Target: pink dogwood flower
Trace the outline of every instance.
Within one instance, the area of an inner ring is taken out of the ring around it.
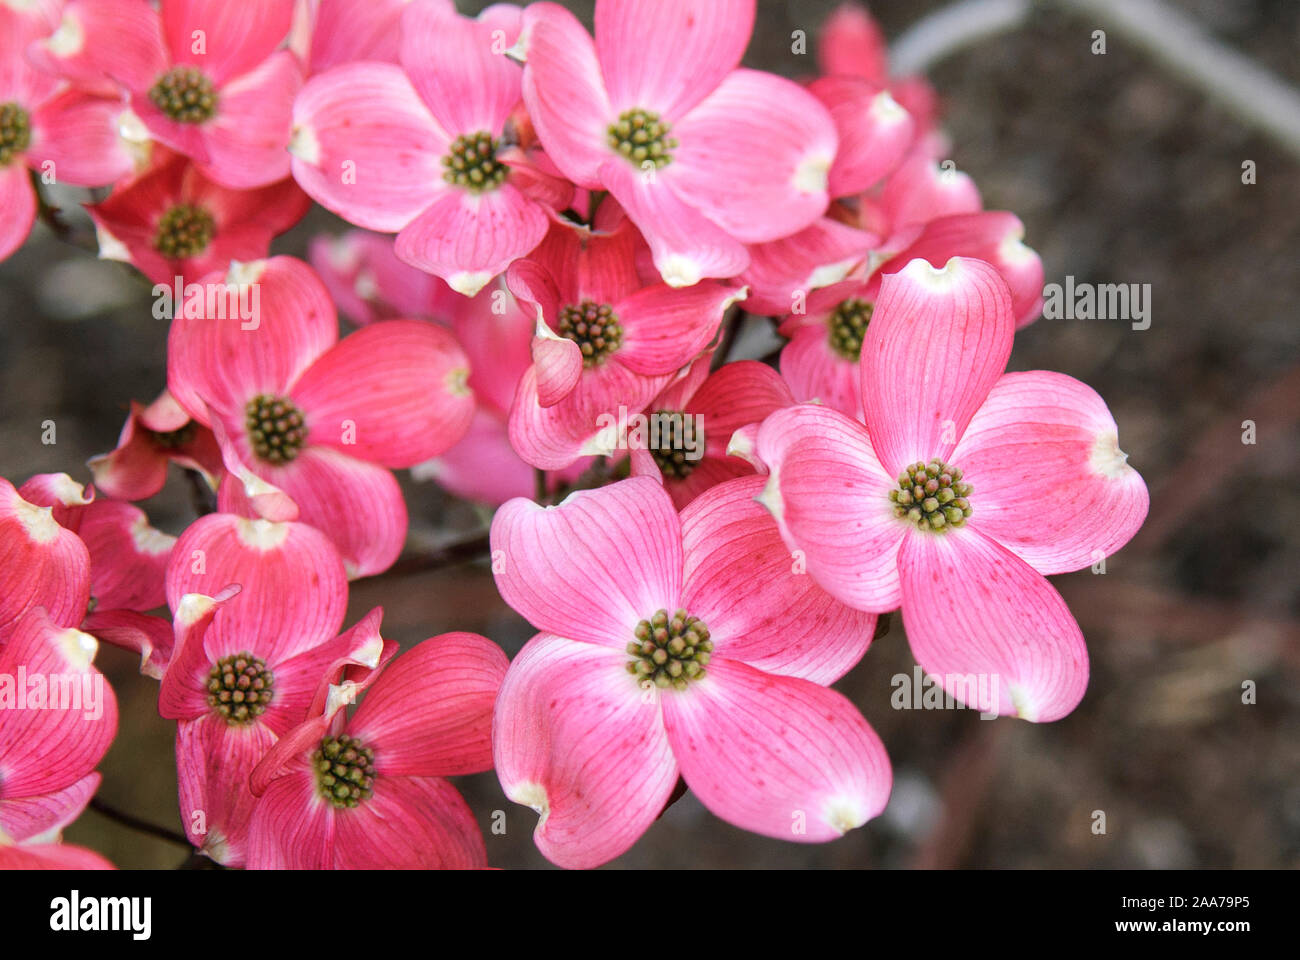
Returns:
[[[169,389],[181,406],[225,441],[227,473],[218,493],[221,509],[280,520],[300,519],[328,533],[341,549],[351,576],[368,576],[388,568],[400,553],[407,527],[406,507],[391,468],[409,467],[445,452],[465,434],[475,409],[466,357],[448,330],[420,321],[393,321],[370,325],[339,341],[336,313],[322,284],[306,264],[285,256],[233,266],[225,279],[213,273],[200,286],[235,297],[237,288],[258,293],[260,306],[251,320],[228,308],[220,317],[204,317],[205,310],[177,312],[169,337]]]
[[[703,351],[715,335],[728,307],[745,297],[745,289],[714,281],[700,282],[686,290],[660,283],[644,284],[637,270],[638,233],[616,207],[601,206],[594,229],[557,217],[546,239],[531,255],[511,266],[506,280],[518,299],[536,309],[537,323],[532,352],[534,362],[519,384],[510,416],[510,439],[521,459],[545,471],[566,468],[581,456],[609,454],[620,444],[616,426],[620,408],[637,414]]]
[[[111,869],[111,864],[89,850],[57,843],[62,829],[78,817],[100,784],[100,775],[93,771],[116,736],[118,714],[115,693],[92,662],[98,647],[92,635],[54,623],[42,607],[29,610],[7,633],[0,629],[0,869]]]
[[[213,514],[197,521],[181,535],[166,573],[166,594],[174,615],[175,647],[160,686],[159,713],[178,722],[176,741],[180,813],[190,839],[199,850],[224,865],[243,866],[254,799],[247,784],[251,771],[276,741],[306,719],[312,706],[323,702],[323,690],[347,671],[372,669],[397,648],[379,635],[380,610],[376,609],[340,636],[347,600],[347,584],[340,555],[324,535],[306,524],[251,520],[227,514]]]
[[[158,11],[145,0],[73,0],[64,8],[62,25],[48,44],[45,61],[65,74],[77,76],[108,75],[125,89],[131,108],[151,137],[194,160],[206,177],[232,190],[263,187],[289,176],[289,158],[285,151],[290,138],[292,102],[302,82],[302,71],[293,53],[280,48],[291,27],[294,0],[247,0],[235,5],[222,0],[162,0]]]
[[[349,689],[336,687],[324,710],[281,739],[252,773],[251,788],[260,797],[250,826],[249,869],[470,869],[487,867],[486,849],[475,816],[447,777],[485,771],[492,767],[492,708],[508,666],[506,655],[487,638],[467,633],[450,633],[425,640],[390,663],[382,672]],[[344,708],[364,686],[369,688],[350,719]]]
[[[65,473],[34,476],[18,490],[21,496],[32,504],[50,508],[56,521],[79,537],[85,545],[90,559],[90,596],[80,628],[100,640],[136,653],[141,657],[141,673],[159,679],[171,651],[172,628],[166,620],[146,613],[164,604],[164,570],[176,538],[152,527],[143,511],[131,504],[97,498]]]
[[[710,375],[708,354],[694,364],[689,374],[663,392],[648,406],[643,437],[629,438],[633,476],[646,475],[660,477],[679,511],[706,490],[722,482],[754,473],[754,466],[746,460],[729,454],[733,434],[748,426],[756,426],[774,411],[796,403],[788,387],[774,369],[752,360],[727,363]]]
[[[5,479],[0,476],[0,639],[25,613],[36,607],[44,608],[53,622],[64,628],[80,624],[86,612],[90,597],[90,556],[84,543],[76,534],[60,525],[51,506],[41,506],[26,499]]]
[[[36,218],[37,196],[29,176],[29,170],[74,186],[105,186],[133,172],[141,157],[119,134],[118,125],[126,106],[117,98],[68,86],[56,77],[37,69],[26,57],[26,48],[49,32],[46,20],[0,3],[0,260],[10,256],[25,240]]]
[[[220,449],[210,429],[193,420],[166,389],[148,407],[132,401],[130,414],[121,432],[116,450],[89,459],[87,465],[92,473],[96,488],[111,498],[134,501],[148,499],[162,490],[166,482],[168,465],[173,462],[187,469],[196,470],[215,491],[223,469]]]
[[[705,277],[728,278],[743,272],[750,260],[744,245],[762,243],[799,232],[821,217],[828,205],[827,179],[839,144],[831,114],[813,96],[786,78],[738,67],[753,28],[756,0],[597,0],[594,41],[572,13],[553,3],[535,3],[526,8],[520,47],[525,58],[524,101],[547,155],[579,188],[610,191],[645,236],[665,283],[689,287]]]
[[[1040,256],[1022,242],[1025,227],[1013,213],[989,211],[940,217],[928,222],[910,246],[895,255],[873,253],[877,265],[867,277],[856,275],[808,293],[800,311],[786,316],[778,330],[791,340],[781,352],[781,372],[798,400],[817,400],[851,416],[862,418],[862,402],[859,360],[864,334],[871,320],[883,278],[903,268],[918,257],[938,268],[955,256],[984,260],[994,266],[1012,290],[1012,308],[1019,328],[1028,325],[1041,314],[1044,273]]]
[[[396,253],[404,261],[443,278],[455,291],[472,297],[511,262],[532,250],[548,231],[547,206],[565,206],[573,190],[507,142],[505,124],[520,99],[521,69],[504,54],[519,33],[521,10],[510,4],[492,4],[477,20],[458,16],[449,0],[415,0],[401,16],[400,65],[377,62],[350,62],[309,80],[294,106],[293,173],[300,184],[318,202],[356,225],[397,235]]]
[[[662,484],[642,476],[595,490],[575,492],[557,507],[543,508],[527,500],[513,500],[498,511],[491,531],[498,586],[503,598],[540,631],[512,662],[498,697],[493,729],[496,768],[507,797],[541,813],[534,837],[540,851],[562,867],[594,867],[625,852],[658,817],[680,776],[713,813],[737,827],[801,843],[831,840],[881,813],[889,795],[892,773],[880,739],[846,697],[825,687],[857,663],[871,641],[876,617],[843,607],[798,571],[770,518],[754,499],[764,484],[760,477],[731,480],[702,493],[679,516]]]
[[[835,9],[823,25],[817,51],[818,64],[823,74],[831,78],[860,80],[877,87],[885,87],[891,95],[915,120],[913,139],[915,144],[924,145],[927,140],[933,142],[938,112],[938,97],[932,86],[922,77],[891,77],[886,38],[864,5],[856,2],[843,2]]]
[[[152,169],[99,203],[86,206],[96,225],[100,258],[129,262],[157,284],[171,285],[176,276],[191,282],[214,270],[225,268],[232,260],[251,261],[266,257],[272,239],[290,228],[306,213],[311,201],[291,179],[253,190],[232,190],[209,180],[190,159],[162,149],[155,151]]]
[[[1088,679],[1088,654],[1078,624],[1044,575],[1079,569],[1120,548],[1139,529],[1149,507],[1146,486],[1119,449],[1116,424],[1097,393],[1068,376],[1041,371],[1004,374],[1016,326],[1010,290],[992,265],[957,257],[940,270],[919,259],[886,278],[860,353],[864,422],[823,406],[803,405],[777,411],[759,429],[758,454],[771,470],[763,496],[790,548],[804,551],[809,572],[828,592],[856,609],[883,612],[899,607],[916,661],[952,694],[983,711],[1047,722],[1068,714],[1082,698]],[[963,677],[986,677],[976,691]]]

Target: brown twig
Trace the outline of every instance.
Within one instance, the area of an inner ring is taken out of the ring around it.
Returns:
[[[103,816],[123,826],[187,848],[192,848],[190,841],[180,833],[157,825],[119,810],[97,796],[91,799],[88,807]]]

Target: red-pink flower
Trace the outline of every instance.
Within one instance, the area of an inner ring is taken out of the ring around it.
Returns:
[[[97,228],[100,258],[129,262],[156,283],[171,285],[177,276],[189,282],[215,270],[224,269],[232,260],[251,261],[266,257],[272,239],[292,227],[306,212],[311,202],[291,178],[254,190],[232,190],[209,180],[189,158],[162,149],[155,151],[151,169],[125,187],[115,190],[106,200],[86,207]]]
[[[638,233],[614,206],[599,210],[595,229],[557,217],[546,239],[529,257],[514,264],[506,276],[511,289],[522,302],[536,308],[537,324],[532,353],[534,362],[520,381],[510,416],[510,440],[521,458],[538,468],[550,470],[565,468],[583,455],[608,454],[621,443],[616,426],[621,408],[637,414],[710,344],[727,309],[746,295],[744,289],[711,280],[686,289],[675,289],[663,283],[643,284],[637,270]]]
[[[862,416],[861,380],[858,361],[864,336],[878,298],[882,279],[919,257],[938,268],[956,256],[980,259],[993,265],[1011,288],[1013,313],[1020,328],[1034,321],[1041,312],[1044,273],[1040,256],[1022,242],[1024,227],[1018,217],[1008,212],[990,211],[940,217],[928,222],[908,248],[896,254],[872,253],[878,264],[868,276],[858,275],[809,292],[797,312],[786,316],[779,329],[791,342],[781,351],[780,370],[798,400],[816,400],[851,416]]]
[[[0,477],[0,637],[28,611],[38,606],[45,609],[54,623],[65,628],[80,624],[86,612],[90,596],[90,557],[85,545],[76,534],[60,525],[51,506],[41,506],[26,499],[4,478]]]
[[[26,56],[26,48],[49,32],[50,24],[43,18],[0,3],[0,259],[6,258],[24,242],[36,217],[37,200],[28,169],[74,186],[103,186],[133,172],[139,156],[118,134],[118,121],[126,106],[118,99],[71,87],[56,77],[35,68]]]
[[[79,816],[99,785],[100,775],[93,770],[109,747],[117,731],[117,706],[114,693],[92,661],[98,646],[92,636],[54,623],[42,608],[28,611],[8,632],[0,630],[0,869],[112,869],[110,864],[92,851],[57,844],[61,830]]]
[[[938,97],[930,84],[922,77],[890,77],[887,42],[882,32],[864,5],[856,2],[843,2],[835,9],[823,25],[817,52],[818,63],[822,73],[829,77],[862,81],[877,87],[886,87],[893,98],[915,118],[914,140],[919,146],[927,139],[933,139],[938,110]]]
[[[534,248],[547,232],[546,205],[566,205],[572,188],[536,168],[522,150],[502,144],[506,122],[520,98],[520,68],[504,54],[518,35],[521,10],[509,4],[493,4],[476,20],[458,16],[447,0],[419,0],[408,7],[400,23],[400,65],[376,62],[351,62],[310,79],[294,105],[293,168],[295,178],[314,199],[356,225],[397,234],[396,252],[404,261],[441,277],[459,293],[472,297],[511,262]]]
[[[397,649],[379,635],[380,610],[376,609],[340,636],[348,591],[341,558],[329,540],[317,530],[300,523],[280,524],[215,513],[197,521],[181,535],[167,569],[166,596],[174,615],[175,649],[160,686],[159,713],[178,722],[176,748],[181,816],[193,845],[222,864],[243,865],[248,825],[254,802],[247,783],[253,769],[272,744],[306,719],[311,708],[323,703],[325,688],[348,670],[370,670]]]
[[[141,672],[158,679],[170,655],[172,631],[168,621],[145,613],[164,604],[164,570],[176,538],[153,528],[142,510],[125,502],[100,499],[66,474],[50,474],[33,476],[18,492],[27,502],[51,509],[55,520],[82,540],[89,554],[90,596],[80,628],[102,641],[137,653],[141,659]]]
[[[169,389],[180,405],[225,440],[227,474],[218,493],[222,509],[279,520],[300,518],[326,532],[338,545],[353,577],[384,571],[399,556],[408,520],[400,489],[389,468],[409,467],[446,451],[466,433],[475,408],[465,355],[447,330],[421,321],[392,321],[368,326],[339,341],[336,313],[321,282],[302,261],[280,257],[248,264],[235,264],[225,279],[214,273],[199,285],[205,292],[216,291],[227,306],[219,318],[204,309],[177,311],[169,338]],[[249,312],[229,308],[233,300],[250,307],[253,293],[260,302]]]
[[[798,233],[822,215],[828,204],[827,179],[839,144],[829,112],[811,94],[784,78],[738,67],[754,24],[755,0],[597,0],[594,41],[572,14],[554,3],[534,3],[526,9],[520,46],[526,59],[523,93],[528,112],[548,156],[579,188],[610,191],[646,237],[663,280],[674,286],[690,286],[704,277],[735,277],[749,264],[746,246]]]
[[[130,414],[121,432],[116,450],[89,459],[88,464],[98,490],[113,498],[132,501],[147,499],[162,490],[166,482],[168,463],[175,462],[187,469],[198,471],[215,491],[223,468],[220,450],[211,430],[194,421],[165,389],[148,407],[132,401]]]
[[[734,825],[769,836],[804,842],[829,841],[880,813],[892,782],[888,759],[878,738],[847,698],[825,687],[855,665],[871,641],[876,617],[841,606],[799,570],[770,519],[754,500],[764,482],[757,477],[728,481],[700,495],[679,517],[662,485],[649,478],[634,478],[600,489],[575,493],[557,507],[543,508],[521,499],[501,507],[491,528],[498,587],[507,602],[540,630],[513,662],[498,697],[493,734],[497,773],[508,797],[541,813],[534,839],[547,858],[567,867],[593,867],[624,853],[659,815],[681,775],[707,808]]]
[[[66,75],[79,77],[110,76],[127,91],[131,108],[153,138],[193,159],[207,177],[229,188],[247,189],[270,184],[289,176],[289,158],[285,151],[290,138],[292,102],[302,82],[302,71],[293,53],[280,48],[290,29],[295,0],[244,0],[236,5],[223,0],[162,0],[159,12],[144,0],[72,0],[65,8],[61,27],[46,45],[45,62]]]
[[[1087,652],[1077,622],[1043,575],[1080,569],[1119,549],[1139,528],[1149,507],[1146,486],[1119,449],[1116,426],[1104,403],[1090,388],[1065,375],[1043,372],[1003,374],[1016,327],[1010,290],[992,266],[980,261],[956,257],[940,270],[919,259],[886,278],[860,354],[865,424],[822,406],[802,405],[773,413],[759,431],[758,454],[771,470],[763,497],[791,548],[803,551],[812,576],[834,596],[857,609],[884,612],[900,606],[912,650],[921,666],[963,701],[987,711],[1044,721],[1067,715],[1082,698],[1088,678]],[[973,675],[986,679],[976,689],[963,679]]]
[[[787,385],[772,368],[753,360],[728,363],[710,375],[709,366],[710,354],[695,363],[687,376],[664,391],[646,409],[646,419],[639,424],[640,433],[629,437],[633,475],[647,475],[661,478],[677,509],[682,509],[704,491],[724,481],[754,473],[754,466],[746,460],[728,454],[732,438],[737,430],[763,422],[772,412],[795,403]]]
[[[502,650],[486,638],[470,633],[449,633],[422,642],[361,684],[335,688],[324,710],[284,737],[253,772],[251,784],[259,798],[250,829],[248,865],[251,869],[469,869],[487,867],[485,844],[473,813],[446,777],[486,771],[492,766],[492,708],[509,663]],[[349,719],[344,708],[368,685],[360,706]]]

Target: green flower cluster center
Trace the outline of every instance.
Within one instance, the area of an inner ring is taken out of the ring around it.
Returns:
[[[178,123],[197,124],[208,121],[215,114],[217,102],[216,93],[211,80],[202,70],[191,65],[176,65],[160,76],[149,91],[149,99],[167,116]]]
[[[358,738],[342,735],[338,737],[325,737],[311,758],[320,794],[337,808],[354,808],[372,795],[374,780],[374,750],[364,746]]]
[[[938,532],[962,526],[973,513],[969,498],[973,490],[972,484],[962,481],[962,471],[936,459],[926,463],[918,462],[910,466],[900,475],[898,489],[890,490],[889,497],[894,506],[895,515],[916,525],[918,529]]]
[[[649,619],[640,621],[634,631],[635,641],[628,644],[626,650],[634,658],[626,664],[627,671],[640,681],[649,680],[661,688],[672,687],[680,691],[687,688],[689,681],[703,679],[713,648],[708,627],[701,621],[680,608],[671,616],[662,608]]]
[[[559,316],[559,335],[575,342],[581,350],[584,366],[590,368],[603,362],[605,358],[617,351],[622,343],[622,327],[609,305],[583,301],[580,305],[564,307]]]
[[[31,126],[29,113],[16,103],[0,104],[0,167],[7,166],[13,158],[28,148],[31,141]]]
[[[215,232],[215,222],[211,214],[204,208],[186,204],[181,204],[169,208],[159,220],[154,240],[154,248],[164,256],[171,259],[182,259],[197,256],[206,250]]]
[[[639,109],[624,111],[615,122],[608,127],[607,136],[609,146],[640,168],[647,162],[652,162],[656,168],[663,168],[672,162],[671,151],[679,146],[678,140],[669,136],[670,126],[661,120],[658,113]]]
[[[246,651],[219,659],[210,670],[208,684],[208,704],[231,725],[243,725],[251,722],[263,713],[273,698],[274,676],[263,660]]]
[[[145,432],[154,445],[164,450],[176,450],[189,444],[194,440],[197,433],[197,425],[191,421],[175,431],[160,432],[141,427]]]
[[[677,411],[659,411],[653,416],[658,425],[658,445],[650,450],[663,476],[684,479],[692,474],[700,459],[693,459],[687,454],[696,454],[703,449],[704,439],[702,430],[696,431],[696,417]]]
[[[307,432],[303,416],[296,406],[287,398],[259,394],[247,403],[245,424],[250,445],[259,458],[274,465],[282,465],[295,459],[306,440]]]
[[[874,309],[873,304],[858,298],[850,298],[837,305],[828,320],[830,345],[837,354],[847,360],[857,362],[860,358],[865,333]]]
[[[509,171],[507,167],[496,159],[498,144],[487,131],[458,136],[451,146],[451,152],[441,159],[445,169],[443,176],[448,183],[468,189],[475,193],[496,189],[504,182]]]

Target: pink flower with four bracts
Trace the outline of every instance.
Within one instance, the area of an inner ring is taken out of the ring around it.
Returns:
[[[358,684],[334,686],[324,709],[283,738],[253,771],[250,787],[260,796],[250,830],[248,866],[253,869],[469,869],[487,867],[486,849],[474,814],[446,777],[482,772],[492,767],[492,708],[509,663],[503,651],[486,638],[470,633],[450,633],[425,640]],[[368,687],[355,713],[349,718],[344,708]]]
[[[450,332],[427,322],[395,320],[368,326],[339,341],[336,313],[322,284],[306,264],[285,256],[248,264],[235,264],[227,277],[211,274],[199,286],[247,306],[252,293],[258,293],[257,316],[246,320],[229,304],[220,318],[178,308],[169,336],[169,390],[178,402],[222,441],[228,471],[218,493],[220,509],[277,520],[301,519],[328,533],[342,551],[350,576],[369,576],[385,569],[398,557],[406,536],[407,514],[401,491],[389,468],[410,467],[451,448],[467,431],[474,411],[467,360]]]
[[[500,508],[491,527],[497,586],[506,601],[540,630],[510,665],[497,702],[493,731],[496,769],[506,796],[541,813],[534,840],[546,856],[563,867],[594,867],[621,854],[642,835],[664,808],[680,775],[709,810],[737,827],[801,843],[830,840],[880,814],[890,793],[891,767],[880,740],[848,699],[826,687],[858,662],[872,639],[876,617],[844,607],[796,569],[775,525],[754,499],[764,485],[760,477],[731,480],[700,495],[679,516],[661,483],[642,476],[572,495],[556,508],[517,499]]]
[[[224,470],[220,449],[210,429],[193,420],[166,389],[148,407],[132,400],[130,414],[120,434],[117,447],[113,451],[91,458],[88,462],[97,489],[113,498],[133,501],[147,499],[159,493],[166,484],[168,465],[173,462],[186,469],[197,471],[214,491]]]
[[[311,78],[294,105],[293,170],[296,179],[316,201],[358,226],[398,234],[395,251],[404,261],[443,278],[456,291],[472,297],[513,261],[535,247],[549,228],[545,207],[567,205],[573,189],[557,177],[537,168],[523,151],[504,142],[505,125],[520,98],[521,70],[505,53],[519,33],[521,10],[510,4],[492,4],[476,20],[458,16],[449,0],[418,0],[407,8],[401,19],[401,65],[368,61],[349,63]]]
[[[749,265],[745,244],[763,243],[798,232],[822,216],[828,205],[827,179],[839,145],[831,114],[812,95],[787,79],[738,67],[753,28],[756,0],[597,0],[594,41],[571,12],[553,3],[533,3],[525,9],[519,46],[525,61],[523,98],[546,153],[563,174],[584,190],[609,190],[644,234],[665,283],[689,287],[704,277],[733,278]]]
[[[862,346],[860,371],[865,423],[823,406],[801,405],[774,413],[759,430],[757,453],[771,470],[763,497],[791,549],[803,550],[809,573],[830,593],[854,608],[884,613],[898,606],[917,662],[953,695],[983,711],[1048,722],[1070,713],[1082,697],[1089,677],[1087,652],[1078,625],[1044,575],[1081,569],[1118,550],[1139,529],[1149,507],[1146,486],[1119,449],[1116,424],[1096,392],[1066,375],[1041,371],[1004,374],[1016,326],[1010,290],[992,265],[956,257],[940,270],[921,259],[886,277]]]
[[[661,282],[644,283],[637,269],[639,235],[617,206],[605,202],[597,212],[595,226],[586,227],[557,216],[547,237],[530,256],[513,264],[507,274],[509,287],[521,303],[534,309],[537,320],[532,352],[534,362],[519,382],[510,416],[510,440],[521,458],[541,470],[563,469],[582,456],[609,454],[621,445],[616,423],[620,409],[637,414],[701,354],[713,338],[728,308],[745,297],[745,289],[709,280],[682,291]]]
[[[294,53],[281,48],[290,28],[295,0],[162,0],[159,11],[144,0],[74,0],[64,9],[61,27],[46,45],[43,61],[64,74],[82,78],[109,76],[126,90],[131,109],[151,137],[194,160],[207,178],[232,189],[256,189],[286,178],[291,170],[286,149],[290,137],[292,104],[304,77]]]
[[[251,261],[266,257],[272,239],[290,228],[306,213],[311,201],[291,179],[253,190],[232,190],[209,180],[191,160],[163,149],[155,150],[152,168],[127,186],[117,189],[105,200],[85,208],[96,224],[100,258],[129,262],[157,284],[172,285],[176,276],[191,282],[215,270],[223,269],[232,261]]]

